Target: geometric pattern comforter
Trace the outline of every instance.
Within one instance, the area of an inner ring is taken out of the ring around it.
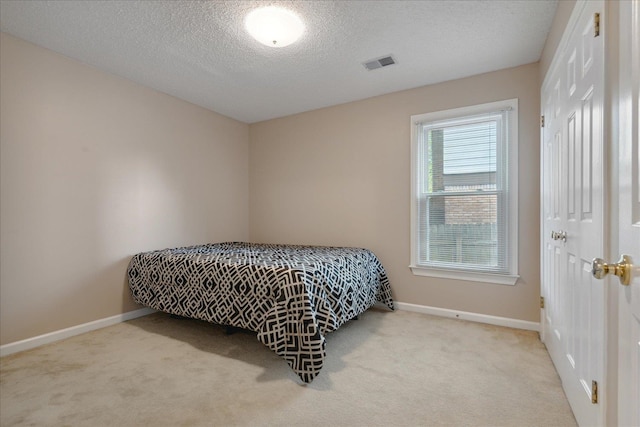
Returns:
[[[325,356],[325,335],[380,301],[393,310],[390,285],[383,266],[371,251],[357,248],[264,244],[227,242],[145,252],[133,256],[128,268],[129,284],[134,300],[140,304],[168,313],[256,331],[258,340],[282,357],[303,382],[310,383],[322,369]]]

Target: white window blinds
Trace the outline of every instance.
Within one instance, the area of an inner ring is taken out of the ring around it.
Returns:
[[[509,128],[511,107],[504,107],[482,113],[429,121],[428,113],[422,120],[414,120],[414,217],[412,258],[412,266],[418,267],[457,270],[499,274],[512,274],[514,269],[512,240],[510,233],[515,232],[510,223],[512,217],[509,190]]]

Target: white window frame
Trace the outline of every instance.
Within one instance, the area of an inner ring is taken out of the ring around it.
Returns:
[[[503,285],[514,285],[519,277],[518,272],[518,99],[507,100],[411,116],[411,262],[409,267],[414,275],[498,284]],[[475,115],[491,113],[497,111],[507,111],[507,141],[506,154],[508,158],[507,163],[507,208],[508,220],[507,243],[510,261],[507,273],[493,273],[476,271],[467,269],[445,268],[439,268],[420,266],[418,262],[418,210],[419,198],[418,194],[419,160],[420,127],[429,123],[459,118],[461,119]]]

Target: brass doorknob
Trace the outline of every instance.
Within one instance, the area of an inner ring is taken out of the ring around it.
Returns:
[[[607,264],[602,258],[594,258],[592,261],[592,267],[591,274],[597,279],[603,279],[606,275],[611,273],[619,277],[620,283],[623,285],[629,285],[631,281],[632,258],[627,255],[622,255],[619,261],[614,264]]]

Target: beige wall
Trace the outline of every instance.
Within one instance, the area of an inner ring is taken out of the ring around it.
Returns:
[[[0,41],[1,200],[0,299],[1,344],[5,344],[139,308],[131,300],[125,278],[126,268],[131,255],[139,251],[212,241],[248,239],[248,129],[247,125],[83,65],[2,33]]]
[[[212,241],[241,240],[368,247],[376,252],[387,268],[397,301],[538,322],[539,273],[538,166],[539,65],[535,64],[396,93],[260,123],[249,126],[84,65],[2,33],[0,41],[1,200],[0,293],[0,345],[137,309],[126,286],[125,270],[131,255],[139,251]],[[409,267],[409,120],[411,115],[516,97],[520,99],[520,279],[515,287],[412,276]]]
[[[252,241],[369,247],[378,255],[388,272],[396,301],[538,322],[539,317],[539,68],[538,63],[400,92],[250,125],[250,234]],[[519,261],[521,278],[515,286],[487,284],[413,276],[408,266],[410,258],[410,116],[418,114],[501,100],[519,98]]]

